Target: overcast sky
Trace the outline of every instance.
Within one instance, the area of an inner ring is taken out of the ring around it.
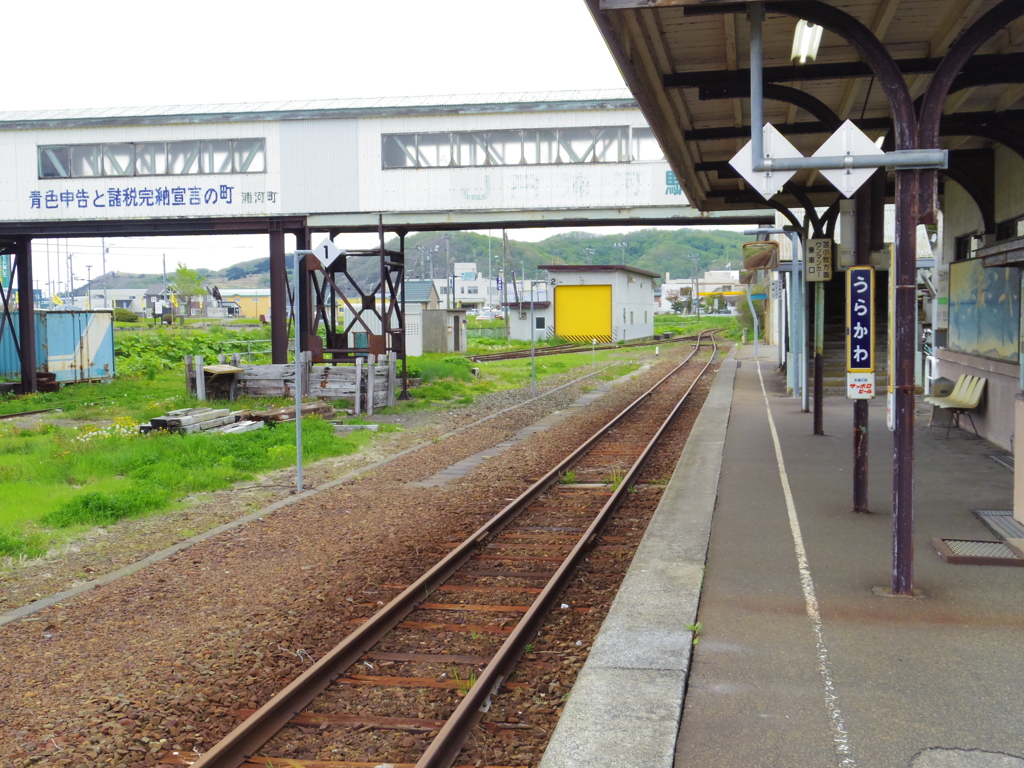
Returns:
[[[298,0],[267,6],[217,0],[178,0],[173,4],[110,0],[89,3],[56,0],[46,3],[9,3],[4,12],[5,30],[4,52],[9,74],[0,80],[0,110],[249,102],[321,98],[560,90],[625,87],[583,0],[518,0],[514,3],[495,3],[478,0],[396,0],[321,2]],[[170,269],[179,261],[215,269],[267,254],[265,237],[221,237],[211,242],[207,238],[109,239],[106,269],[158,273],[164,253]],[[94,277],[101,269],[99,243],[72,240],[68,246],[75,255],[75,274],[85,278],[84,263],[91,264]],[[537,240],[554,231],[520,230],[514,238]],[[38,260],[47,243],[36,241],[36,277],[45,266]],[[50,242],[51,258],[65,244]]]

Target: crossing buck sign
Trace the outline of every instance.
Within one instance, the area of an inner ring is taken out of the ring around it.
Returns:
[[[874,397],[875,369],[874,351],[875,335],[875,314],[874,310],[875,276],[874,268],[870,266],[852,266],[847,269],[846,291],[847,295],[846,321],[847,357],[847,397],[851,399],[869,399]]]

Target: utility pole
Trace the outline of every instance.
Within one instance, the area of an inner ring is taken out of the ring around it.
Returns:
[[[166,263],[166,254],[162,254],[163,274],[163,300],[161,303],[161,308],[163,308],[163,302],[166,301],[169,303],[169,298],[167,294],[168,288],[167,280]],[[172,312],[172,323],[173,321],[173,310]]]
[[[486,302],[487,306],[493,308],[491,300],[492,296],[491,291],[493,277],[492,268],[492,254],[491,231],[488,229],[488,275],[487,298]]]
[[[91,294],[92,290],[91,281],[91,265],[86,265],[87,273],[86,298],[86,308],[91,310]]]
[[[446,245],[445,275],[448,291],[448,309],[454,309],[454,291],[455,285],[454,268],[454,264],[451,260],[450,253],[450,234],[446,232],[443,237]]]
[[[621,251],[621,263],[624,267],[625,263],[625,251],[628,244],[624,241],[620,242],[616,242],[614,247],[619,247]]]
[[[695,303],[697,318],[700,321],[699,279],[699,257],[695,255],[690,256],[694,261],[695,266],[694,279],[694,294],[693,298]]]
[[[107,289],[108,281],[105,266],[105,258],[108,251],[107,247],[105,245],[105,238],[101,238],[101,249],[102,267],[104,287],[103,290],[103,307],[104,309],[108,308],[108,304]]]
[[[507,283],[506,266],[509,249],[507,235],[507,231],[503,229],[502,233],[503,243],[501,270],[502,285],[500,293],[500,298],[502,305],[506,337],[508,339],[510,328],[510,320],[508,308],[505,307],[507,295]]]

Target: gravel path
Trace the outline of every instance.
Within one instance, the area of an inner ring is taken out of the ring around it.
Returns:
[[[463,410],[417,417],[417,428],[379,438],[369,453],[319,463],[306,470],[309,483],[318,484],[423,441],[428,444],[356,479],[297,501],[260,521],[221,534],[125,578],[0,629],[0,765],[151,766],[162,749],[205,750],[236,723],[236,710],[256,707],[348,633],[350,619],[371,615],[379,605],[378,585],[406,582],[527,486],[530,477],[538,474],[664,373],[670,360],[682,357],[683,348],[665,353],[654,369],[616,388],[598,403],[553,428],[518,445],[463,478],[434,489],[405,487],[514,434],[518,429],[575,400],[589,384],[581,383],[443,439],[439,436],[529,398],[528,389],[496,393]],[[284,496],[287,474],[263,478],[258,488],[205,495],[184,511],[117,526],[84,541],[63,557],[22,566],[4,575],[5,608],[63,588],[72,580],[124,564],[181,538],[182,529],[205,530]],[[569,380],[568,375],[545,382],[548,387]]]

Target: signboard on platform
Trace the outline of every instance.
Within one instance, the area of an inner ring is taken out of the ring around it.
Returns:
[[[874,310],[875,272],[872,266],[854,266],[847,269],[846,291],[847,295],[846,325],[848,382],[847,396],[853,400],[874,397],[874,380],[875,362],[874,358],[875,328]]]
[[[875,382],[875,373],[847,373],[847,395],[848,399],[872,399],[875,394],[874,388]]]
[[[770,286],[770,297],[772,300],[781,301],[784,297],[784,281],[781,279],[776,279],[771,281]]]
[[[813,238],[807,240],[806,253],[806,278],[808,282],[823,282],[831,280],[833,275],[833,241],[829,238]]]

